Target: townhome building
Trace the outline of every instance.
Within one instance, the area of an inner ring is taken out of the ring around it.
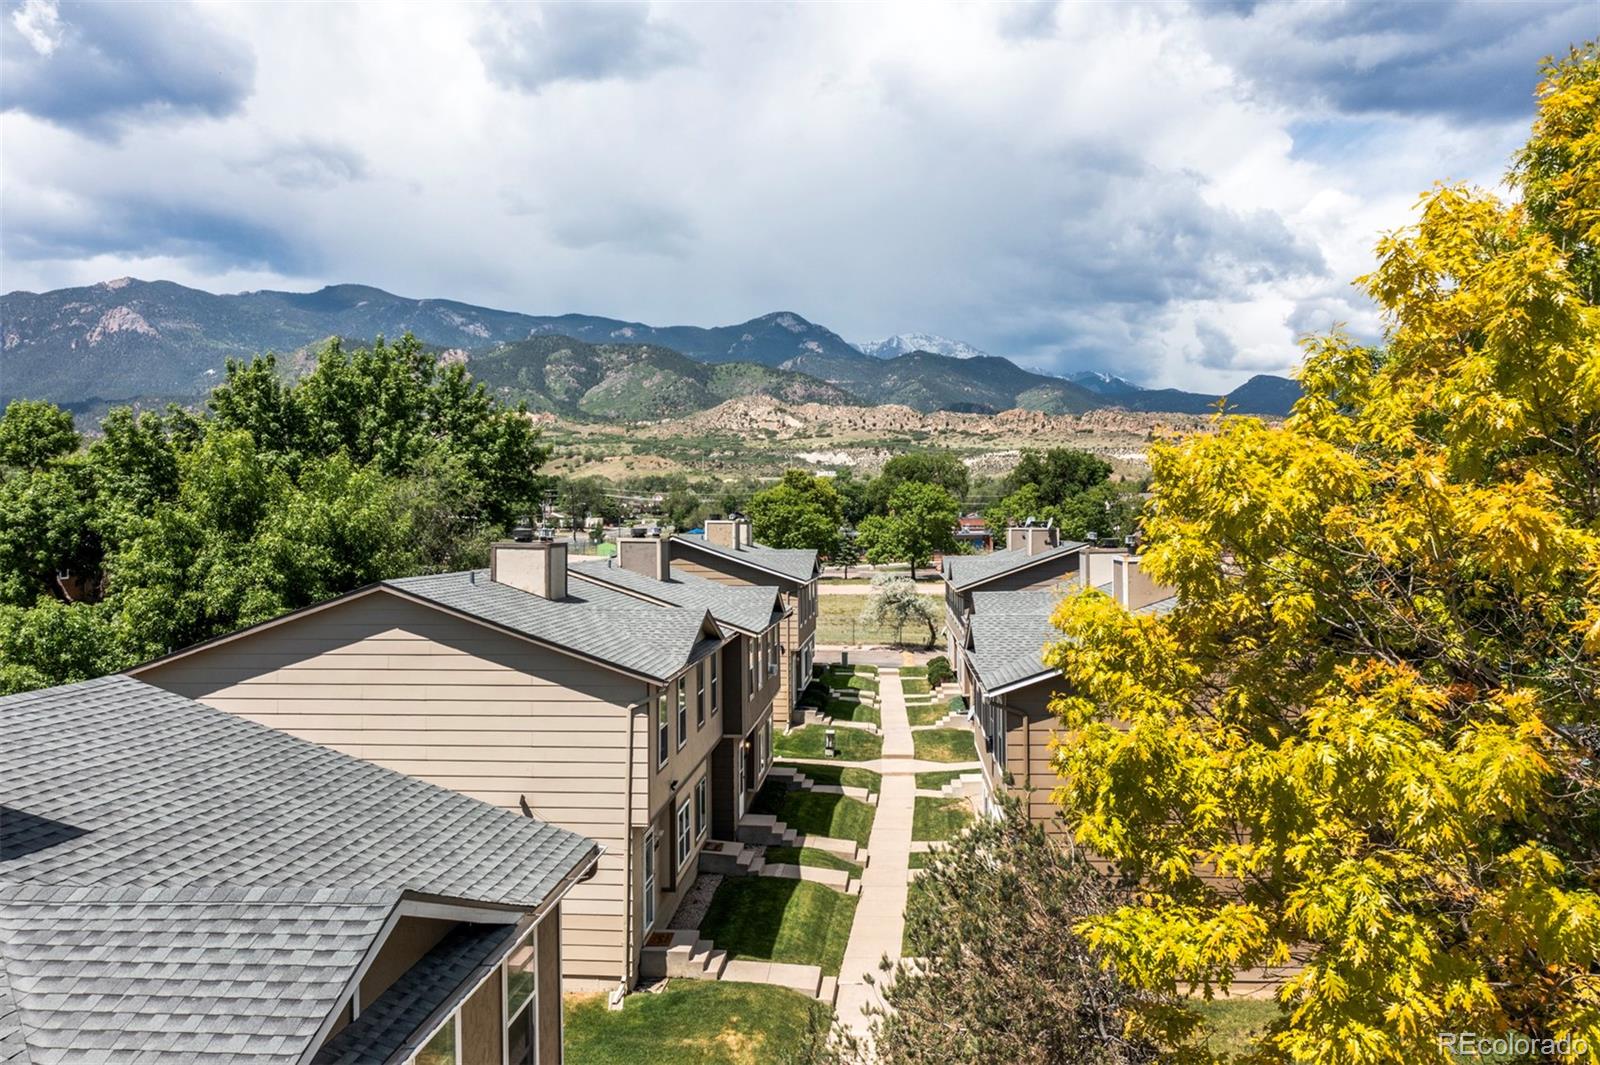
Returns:
[[[601,849],[588,839],[198,703],[126,676],[0,698],[0,1061],[25,1065],[62,1062],[293,1065],[549,1065],[563,1060],[560,914],[569,891],[595,868]]]
[[[782,728],[802,724],[799,696],[810,681],[815,652],[820,567],[815,550],[769,548],[753,541],[750,521],[735,515],[706,520],[702,535],[677,534],[671,538],[671,559],[676,570],[723,584],[777,588],[783,599],[785,614],[781,639],[766,667],[777,671],[780,687],[774,716]]]
[[[723,743],[727,684],[723,632],[705,604],[662,602],[569,572],[567,542],[529,537],[492,545],[489,569],[383,581],[321,604],[167,656],[132,672],[148,683],[483,801],[584,834],[606,848],[594,875],[573,889],[561,912],[562,973],[570,988],[629,989],[637,979],[640,950],[652,929],[664,927],[695,880],[699,850],[710,835],[715,791],[713,755]]]
[[[1066,690],[1063,677],[1043,662],[1044,648],[1063,637],[1049,620],[1062,596],[1080,586],[1071,578],[1051,587],[1001,591],[979,590],[970,593],[966,644],[961,653],[973,685],[969,705],[989,800],[1004,792],[1019,796],[1031,817],[1056,832],[1063,829],[1049,796],[1057,781],[1051,763],[1051,741],[1058,727],[1050,702]],[[1111,577],[1101,588],[1133,613],[1163,613],[1177,604],[1172,590],[1149,580],[1141,571],[1137,556],[1122,555],[1110,558]]]
[[[769,585],[730,585],[672,569],[670,539],[657,529],[637,528],[619,540],[617,556],[572,567],[574,578],[592,581],[656,604],[708,610],[726,636],[719,667],[711,672],[711,683],[720,686],[711,701],[721,704],[722,741],[714,751],[710,780],[713,836],[726,840],[736,839],[738,825],[765,781],[772,761],[774,706],[781,687],[780,670],[772,667],[783,639],[782,627],[788,610],[777,587]]]
[[[1053,524],[1029,521],[1023,525],[1007,528],[1005,549],[982,555],[949,555],[943,560],[942,573],[944,585],[946,646],[956,650],[951,656],[961,690],[970,701],[974,695],[973,677],[966,653],[974,593],[981,591],[1014,591],[1055,587],[1063,583],[1082,585],[1086,578],[1088,546],[1080,542],[1062,542]]]

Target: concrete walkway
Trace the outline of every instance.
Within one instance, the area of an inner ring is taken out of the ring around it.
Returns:
[[[920,764],[912,759],[913,743],[897,668],[880,671],[880,709],[884,734],[883,757],[869,764],[883,775],[879,801],[867,849],[871,859],[861,879],[861,893],[841,971],[836,1006],[840,1022],[860,1037],[867,1037],[870,1021],[865,1012],[867,1005],[882,1005],[878,989],[867,985],[865,977],[883,978],[879,965],[886,954],[892,961],[900,957],[908,883],[915,787],[914,776]]]

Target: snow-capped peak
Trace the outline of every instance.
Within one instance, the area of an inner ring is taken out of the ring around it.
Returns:
[[[902,333],[880,340],[857,343],[856,347],[866,355],[887,359],[919,350],[959,358],[987,357],[988,353],[962,342],[931,334],[919,333]]]

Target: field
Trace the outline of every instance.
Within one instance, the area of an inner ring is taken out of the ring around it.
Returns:
[[[907,626],[903,633],[897,633],[893,627],[864,626],[860,621],[861,610],[867,601],[867,596],[846,595],[818,596],[818,623],[816,639],[819,644],[834,645],[893,645],[902,640],[904,645],[920,649],[928,647],[926,625]],[[944,635],[942,625],[936,625],[935,648],[944,649]],[[926,595],[922,597],[942,612],[944,608],[941,598]]]
[[[662,993],[629,995],[620,1011],[608,1011],[604,994],[566,996],[564,1007],[565,1061],[570,1065],[633,1065],[642,1061],[666,1065],[763,1065],[776,1060],[785,1049],[803,1042],[821,1005],[798,992],[767,985],[721,982],[675,981]]]

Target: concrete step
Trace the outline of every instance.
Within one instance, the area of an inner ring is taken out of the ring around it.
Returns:
[[[801,880],[825,885],[847,893],[853,875],[844,870],[786,863],[770,863],[763,866],[760,875],[774,877]]]
[[[756,849],[739,841],[711,840],[701,848],[697,862],[698,872],[729,876],[749,875],[751,863],[758,860]]]
[[[739,823],[737,833],[739,840],[743,843],[756,846],[797,846],[798,833],[772,815],[758,814],[746,814]]]
[[[835,1005],[838,992],[838,978],[833,976],[822,976],[817,996],[818,1000],[829,1006]]]
[[[854,841],[815,835],[798,835],[791,845],[812,848],[826,851],[852,861],[860,861],[861,849]]]
[[[728,962],[721,976],[722,980],[764,983],[789,988],[816,998],[820,992],[823,978],[820,968],[816,966],[780,963],[750,959],[736,959]]]

